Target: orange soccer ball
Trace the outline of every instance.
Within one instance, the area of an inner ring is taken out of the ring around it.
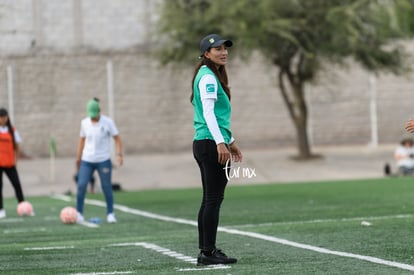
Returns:
[[[71,207],[68,206],[63,208],[60,213],[60,220],[65,224],[73,224],[77,222],[77,211],[75,208]]]
[[[17,214],[20,216],[33,216],[33,209],[32,204],[26,201],[22,201],[24,202],[20,202],[17,207]]]

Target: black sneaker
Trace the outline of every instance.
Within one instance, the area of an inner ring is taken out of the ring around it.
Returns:
[[[226,264],[232,264],[237,262],[237,259],[229,257],[220,250],[213,250],[213,251],[210,256],[209,256],[202,252],[198,255],[197,261],[197,265],[207,265]]]

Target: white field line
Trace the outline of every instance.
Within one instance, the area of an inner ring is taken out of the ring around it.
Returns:
[[[20,218],[6,218],[4,219],[0,219],[0,223],[10,223],[23,222],[24,219]]]
[[[97,224],[86,221],[81,222],[75,223],[86,227],[93,228],[97,228],[100,226]]]
[[[108,275],[125,274],[132,274],[136,272],[132,271],[126,271],[122,272],[115,271],[113,272],[99,272],[83,273],[73,273],[69,275]]]
[[[113,244],[109,246],[138,246],[155,251],[162,254],[182,261],[187,262],[194,264],[198,263],[197,262],[197,259],[171,250],[170,249],[161,247],[155,244],[143,242],[138,242],[134,243],[125,243]]]
[[[391,261],[369,256],[362,255],[332,250],[295,242],[263,234],[222,227],[218,227],[218,231],[219,231],[235,235],[245,236],[258,239],[281,244],[288,246],[294,247],[317,252],[322,254],[326,254],[349,258],[357,259],[387,266],[394,267],[405,270],[414,271],[414,266],[408,264]],[[191,220],[166,216],[131,208],[130,207],[115,204],[114,208],[122,212],[133,214],[153,219],[189,225],[197,226],[197,222]],[[106,207],[105,203],[101,201],[88,199],[85,202],[92,205]]]
[[[69,202],[71,202],[72,198],[71,200],[71,197],[64,195],[59,194],[55,194],[51,196],[53,198],[64,201]]]
[[[375,216],[373,217],[355,217],[351,218],[331,219],[319,219],[303,221],[278,222],[265,223],[257,224],[245,224],[228,226],[228,228],[238,228],[259,227],[269,226],[288,225],[301,224],[324,223],[335,222],[340,222],[359,221],[357,222],[366,221],[380,220],[393,219],[397,219],[414,218],[414,215],[410,214],[398,214],[396,215]]]
[[[22,233],[39,232],[45,232],[48,230],[45,228],[27,228],[25,229],[13,229],[7,230],[9,229],[3,230],[4,235],[5,234],[18,234]]]
[[[72,249],[75,247],[73,246],[60,246],[58,247],[32,247],[24,248],[24,250],[29,251],[34,251],[51,250],[57,250]]]
[[[163,247],[157,245],[152,243],[142,242],[138,242],[134,243],[125,243],[113,244],[109,246],[138,246],[155,251],[164,255],[186,262],[193,264],[197,264],[197,259]],[[230,266],[226,265],[217,265],[213,266],[209,266],[196,268],[191,268],[177,269],[177,271],[201,271],[205,270],[226,269],[231,268]]]
[[[199,271],[214,270],[223,269],[227,269],[231,268],[230,266],[222,265],[212,265],[203,267],[189,268],[180,268],[176,270],[180,272],[193,271]]]

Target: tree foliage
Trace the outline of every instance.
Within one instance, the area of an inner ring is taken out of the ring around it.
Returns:
[[[404,63],[404,50],[398,42],[407,37],[414,32],[414,0],[236,0],[166,0],[162,6],[158,32],[162,46],[160,57],[163,63],[194,61],[198,54],[198,40],[208,33],[219,33],[234,40],[236,53],[246,56],[257,50],[279,69],[279,87],[291,117],[297,130],[299,155],[305,158],[311,156],[306,130],[307,126],[307,108],[304,96],[304,85],[315,78],[324,62],[341,63],[351,57],[371,72],[387,71],[398,74],[405,70]]]
[[[188,51],[194,52],[198,55],[198,40],[207,33],[219,33],[226,37],[230,37],[237,42],[237,48],[245,54],[250,50],[258,50],[266,56],[273,56],[273,62],[282,63],[292,57],[296,51],[304,52],[307,58],[326,57],[336,62],[342,61],[344,57],[353,56],[365,66],[370,69],[382,69],[393,70],[398,69],[394,65],[399,62],[401,51],[396,49],[384,49],[382,46],[388,43],[390,38],[400,38],[410,31],[414,31],[413,0],[271,0],[168,0],[163,3],[160,10],[161,18],[158,25],[158,34],[162,36],[163,46],[161,53],[161,59],[164,63],[189,61],[193,60]],[[371,53],[374,58],[367,58]]]

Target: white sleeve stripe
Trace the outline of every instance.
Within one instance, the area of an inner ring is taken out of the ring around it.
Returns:
[[[224,139],[219,128],[215,114],[214,115],[214,110],[215,100],[211,98],[202,98],[203,114],[205,120],[207,124],[207,126],[214,139],[216,143],[216,144],[223,143]]]

